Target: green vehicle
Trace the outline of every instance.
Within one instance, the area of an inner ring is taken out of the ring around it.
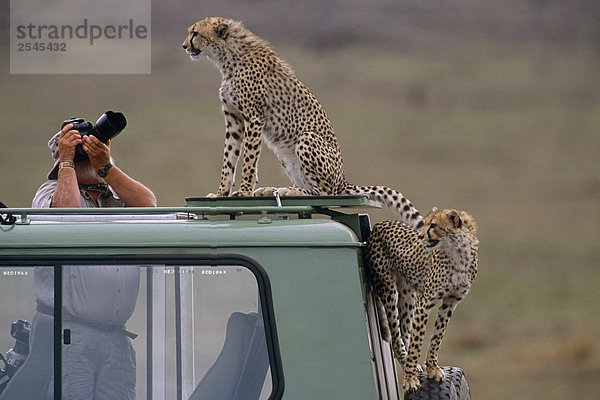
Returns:
[[[136,399],[157,400],[240,399],[398,399],[402,396],[390,345],[381,338],[374,299],[364,263],[363,248],[370,226],[367,209],[380,206],[360,196],[337,197],[208,199],[188,198],[186,207],[79,209],[0,209],[0,351],[9,353],[0,362],[0,400],[43,399],[45,390],[34,385],[47,373],[61,376],[62,349],[69,345],[71,336],[78,334],[62,327],[61,318],[52,318],[53,337],[46,338],[46,345],[23,349],[28,342],[22,338],[37,307],[31,289],[37,268],[52,268],[54,275],[54,316],[62,315],[62,286],[71,278],[64,271],[91,266],[114,266],[139,269],[140,281],[136,306],[126,328],[138,335],[132,342],[137,355]],[[449,368],[447,382],[422,385],[432,393],[446,392],[468,398],[468,386],[460,368]],[[62,379],[53,379],[54,399],[62,399]]]

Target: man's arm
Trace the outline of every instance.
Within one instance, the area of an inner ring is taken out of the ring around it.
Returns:
[[[82,206],[76,173],[74,168],[63,168],[58,171],[57,185],[52,200],[50,207],[55,208],[78,208]],[[74,163],[75,147],[82,142],[79,132],[75,130],[71,130],[73,124],[68,124],[62,129],[58,144],[59,148],[60,162],[67,162]]]
[[[104,178],[107,183],[116,193],[124,204],[129,207],[156,207],[157,201],[153,192],[144,185],[130,177],[117,166],[112,166]],[[83,148],[88,155],[93,167],[97,170],[104,168],[110,161],[110,153],[109,148],[110,140],[106,145],[92,135],[83,137]]]
[[[133,179],[116,166],[112,166],[109,170],[104,180],[109,184],[119,197],[124,204],[129,207],[156,207],[157,201],[153,193],[145,186],[141,183]]]
[[[53,195],[50,207],[53,208],[77,208],[81,207],[81,201],[76,174],[74,168],[64,168],[58,171],[57,186]]]

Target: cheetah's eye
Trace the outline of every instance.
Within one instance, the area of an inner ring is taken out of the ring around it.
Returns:
[[[192,33],[192,41],[198,34],[198,32],[194,31]]]
[[[427,231],[428,238],[429,237],[431,237],[431,231],[435,229],[437,225],[435,223],[431,223],[428,228]]]

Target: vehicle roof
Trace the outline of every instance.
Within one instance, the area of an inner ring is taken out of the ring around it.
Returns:
[[[346,215],[335,209],[372,206],[363,196],[344,197],[283,198],[277,202],[272,199],[221,199],[189,198],[187,207],[75,209],[3,209],[1,213],[12,214],[15,223],[0,226],[0,255],[17,253],[16,249],[50,249],[133,248],[215,248],[238,247],[302,247],[361,246],[358,234],[347,226],[326,218],[312,218],[313,214]]]

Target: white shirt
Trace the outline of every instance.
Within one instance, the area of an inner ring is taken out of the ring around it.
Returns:
[[[63,307],[65,311],[73,316],[94,322],[124,324],[133,313],[136,303],[139,289],[140,277],[139,266],[131,265],[122,266],[110,265],[89,265],[81,266],[69,265],[63,267]],[[35,267],[33,286],[35,300],[49,307],[54,307],[54,280],[53,267]],[[82,207],[88,208],[109,207],[125,207],[109,186],[110,191],[107,196],[100,195],[97,202],[84,190],[80,190]],[[32,203],[33,208],[49,208],[57,185],[57,180],[50,180],[41,185],[36,194]]]
[[[124,324],[131,316],[135,308],[139,289],[140,275],[139,266],[135,265],[65,265],[63,269],[63,307],[65,311],[73,316],[94,322],[105,323]],[[53,267],[35,267],[33,288],[35,300],[49,307],[54,307],[54,278]]]

